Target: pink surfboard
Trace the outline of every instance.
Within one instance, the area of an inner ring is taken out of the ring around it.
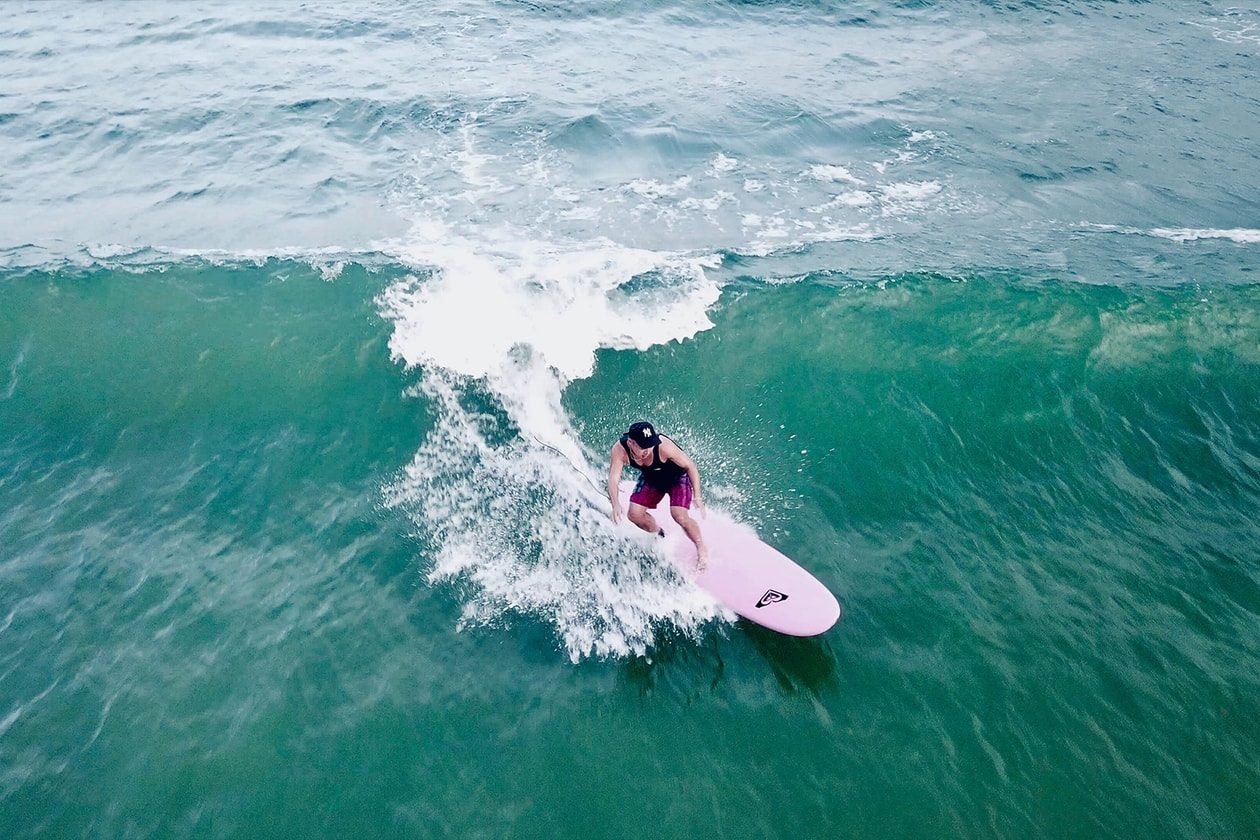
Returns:
[[[794,636],[816,636],[829,630],[840,618],[841,608],[835,596],[809,572],[759,538],[751,527],[734,521],[720,512],[709,510],[702,516],[693,511],[693,517],[699,524],[711,556],[707,568],[698,573],[695,546],[671,517],[667,497],[651,513],[666,534],[663,547],[667,557],[698,585],[739,616],[781,633]],[[623,508],[628,508],[633,484],[623,483],[620,488]]]

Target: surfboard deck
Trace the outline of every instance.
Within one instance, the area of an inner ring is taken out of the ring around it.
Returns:
[[[697,571],[696,547],[671,517],[667,496],[651,513],[666,534],[663,547],[667,558],[697,584],[738,615],[762,626],[791,636],[814,636],[826,632],[840,619],[841,609],[837,598],[815,577],[788,557],[760,539],[751,527],[734,521],[719,511],[707,510],[705,515],[691,514],[699,524],[711,558],[704,571]],[[627,511],[633,483],[621,484],[621,506]]]

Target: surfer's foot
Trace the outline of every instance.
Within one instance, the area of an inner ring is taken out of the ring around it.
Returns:
[[[703,545],[697,546],[697,571],[702,572],[706,570],[709,560],[709,553],[707,547]]]

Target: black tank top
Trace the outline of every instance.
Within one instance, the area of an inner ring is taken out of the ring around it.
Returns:
[[[675,485],[686,472],[684,468],[671,461],[662,461],[659,454],[659,444],[653,448],[653,460],[651,464],[646,466],[636,463],[628,445],[628,435],[623,435],[620,441],[627,454],[630,466],[640,471],[642,478],[648,485],[660,490],[668,490]]]

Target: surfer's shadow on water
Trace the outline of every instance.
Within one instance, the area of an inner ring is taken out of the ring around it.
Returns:
[[[681,632],[660,631],[653,648],[643,655],[626,661],[621,668],[621,678],[626,685],[636,688],[642,697],[668,691],[685,695],[689,703],[732,687],[732,675],[741,681],[753,676],[747,672],[760,658],[784,695],[806,693],[816,697],[840,685],[836,658],[825,638],[786,636],[744,620],[717,630],[708,630],[702,641]]]
[[[763,657],[786,693],[806,691],[816,695],[826,689],[838,686],[839,680],[835,657],[824,637],[789,637],[748,622],[741,622],[739,626],[750,643]]]

